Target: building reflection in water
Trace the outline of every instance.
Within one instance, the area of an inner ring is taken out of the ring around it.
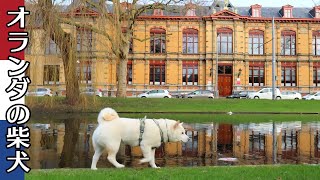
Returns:
[[[225,124],[221,123],[213,123],[209,124],[185,124],[187,135],[191,138],[189,142],[185,143],[166,143],[156,150],[157,164],[161,166],[193,166],[222,165],[271,164],[272,160],[273,142],[272,123]],[[94,152],[92,147],[91,136],[97,125],[83,121],[69,119],[62,123],[40,124],[29,124],[31,131],[31,148],[27,150],[31,158],[29,165],[35,169],[43,169],[63,167],[84,168],[89,168],[91,164],[91,159]],[[277,155],[277,162],[282,163],[303,163],[318,164],[320,156],[320,123],[284,122],[286,123],[276,123]],[[118,159],[127,166],[142,167],[148,167],[147,163],[140,165],[139,160],[142,155],[139,147],[131,147],[122,145],[118,154]],[[107,160],[107,155],[105,152],[101,157],[98,163],[98,167],[113,167]]]

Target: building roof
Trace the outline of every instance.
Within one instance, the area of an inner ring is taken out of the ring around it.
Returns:
[[[196,12],[196,16],[200,17],[205,16],[209,16],[218,12],[226,9],[242,16],[251,16],[250,11],[251,7],[234,7],[229,1],[221,0],[216,0],[209,6],[205,6],[197,5],[195,10]],[[187,5],[169,5],[164,8],[163,15],[166,16],[185,16],[187,9]],[[265,7],[261,6],[261,16],[266,18],[270,18],[274,17],[277,18],[282,17],[281,12],[282,7]],[[297,8],[293,7],[293,18],[313,18],[313,7],[301,7]],[[74,9],[78,6],[85,6],[90,9],[97,12],[99,11],[97,9],[86,4],[81,3],[81,0],[74,0],[69,6],[68,8],[63,8],[64,12],[69,10]],[[106,11],[112,13],[113,7],[111,3],[105,4]],[[149,16],[153,15],[153,10],[148,10],[140,15],[146,16],[150,15]],[[96,3],[100,0],[91,0]]]
[[[262,7],[261,10],[261,16],[264,17],[272,18],[273,17],[282,17],[282,15],[280,13],[281,7]],[[310,11],[313,9],[311,8],[293,8],[293,17],[296,18],[313,18],[313,17],[310,13]],[[245,16],[251,16],[250,13],[250,7],[239,7],[235,8],[239,11],[236,12],[240,15]]]

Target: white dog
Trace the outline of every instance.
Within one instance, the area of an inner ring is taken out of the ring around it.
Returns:
[[[93,145],[95,152],[92,161],[91,169],[96,170],[96,165],[99,158],[105,149],[108,151],[108,161],[118,168],[122,168],[125,166],[116,161],[116,157],[121,141],[131,146],[136,146],[140,145],[144,158],[140,160],[140,163],[149,162],[150,166],[154,168],[158,168],[155,163],[155,148],[161,146],[161,141],[166,142],[174,142],[181,141],[186,142],[190,139],[185,133],[185,129],[183,128],[182,123],[173,120],[163,119],[145,119],[119,118],[117,112],[111,108],[106,108],[101,110],[98,117],[98,126],[94,132],[92,137]]]

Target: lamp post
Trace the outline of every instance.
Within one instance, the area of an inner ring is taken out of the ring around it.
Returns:
[[[274,24],[274,16],[272,19],[272,99],[274,100],[276,99],[275,88],[275,39]]]
[[[216,67],[215,82],[215,97],[217,98],[219,97],[218,86],[218,37],[217,35],[216,42]]]

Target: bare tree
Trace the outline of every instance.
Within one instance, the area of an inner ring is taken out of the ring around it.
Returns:
[[[28,0],[32,7],[34,19],[33,23],[35,24],[40,23],[46,35],[50,37],[58,46],[60,50],[65,72],[66,92],[68,104],[76,104],[79,100],[79,83],[76,71],[78,56],[76,48],[76,39],[74,33],[64,31],[61,25],[67,25],[79,28],[85,28],[104,37],[106,41],[107,46],[111,50],[106,54],[111,59],[115,59],[117,66],[117,97],[126,97],[126,93],[127,83],[126,79],[127,75],[127,65],[130,42],[133,37],[133,28],[139,16],[148,10],[157,9],[163,9],[169,4],[182,2],[184,0],[161,0],[152,2],[147,0],[136,0],[120,2],[120,0],[77,0],[80,4],[84,5],[88,8],[94,9],[99,15],[99,18],[96,24],[91,24],[85,21],[76,20],[72,18],[72,14],[67,18],[61,15],[54,0]],[[143,39],[136,39],[143,41]]]

